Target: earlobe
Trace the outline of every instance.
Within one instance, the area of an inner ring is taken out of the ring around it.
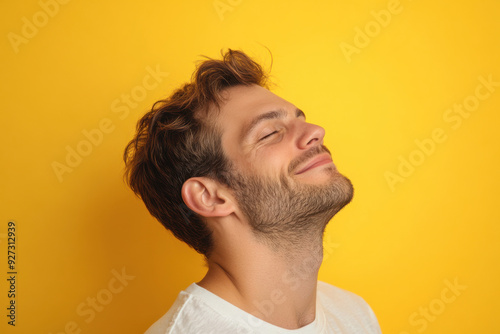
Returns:
[[[204,217],[224,217],[234,212],[234,207],[231,199],[227,195],[225,189],[216,181],[203,177],[195,177],[187,180],[184,183],[181,191],[182,197],[185,203],[191,210]]]

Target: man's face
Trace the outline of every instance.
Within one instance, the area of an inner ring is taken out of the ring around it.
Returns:
[[[338,172],[332,161],[329,151],[323,146],[324,128],[306,122],[304,113],[292,104],[258,85],[233,87],[227,90],[227,100],[222,106],[217,122],[222,132],[222,146],[232,168],[232,186],[240,207],[256,233],[276,244],[283,239],[291,241],[302,236],[306,233],[322,233],[327,223],[333,215],[351,200],[353,191],[350,181]]]

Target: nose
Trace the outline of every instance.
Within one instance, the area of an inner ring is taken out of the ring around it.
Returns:
[[[315,146],[323,144],[323,140],[325,135],[325,130],[320,126],[314,124],[303,122],[300,129],[297,144],[298,148],[303,149],[308,149]]]

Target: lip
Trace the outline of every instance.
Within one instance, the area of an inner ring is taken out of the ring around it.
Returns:
[[[312,169],[329,163],[333,163],[331,156],[327,153],[323,153],[316,156],[300,169],[299,170],[299,171],[295,173],[296,175],[304,173]]]

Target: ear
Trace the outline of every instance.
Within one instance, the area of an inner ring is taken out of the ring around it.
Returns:
[[[204,177],[194,177],[185,181],[181,191],[182,197],[186,205],[193,211],[204,217],[223,217],[229,215],[235,211],[235,207],[231,198],[226,188],[219,183],[211,179]]]

